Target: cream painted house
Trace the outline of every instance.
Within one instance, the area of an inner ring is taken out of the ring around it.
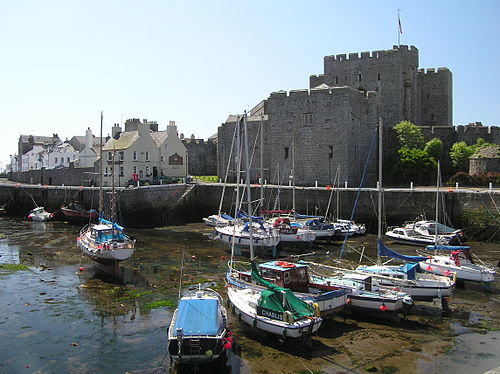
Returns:
[[[114,182],[116,186],[123,186],[128,184],[127,182],[135,177],[145,182],[153,183],[164,177],[185,177],[187,173],[186,148],[178,137],[175,122],[171,121],[166,131],[156,131],[157,127],[156,122],[134,120],[126,120],[124,132],[116,123],[112,129],[112,136],[103,147],[103,186],[112,186],[114,176]]]

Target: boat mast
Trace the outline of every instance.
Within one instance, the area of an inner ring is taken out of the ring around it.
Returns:
[[[249,230],[250,252],[250,261],[252,262],[254,258],[253,241],[252,233],[253,229],[252,224],[253,224],[252,217],[251,197],[250,190],[250,169],[249,165],[250,163],[248,147],[248,142],[247,119],[247,115],[245,110],[243,119],[244,137],[245,160],[246,162],[246,180],[247,200],[249,223]]]
[[[292,137],[292,199],[293,211],[295,212],[296,207],[295,190],[295,144],[294,137]]]
[[[434,245],[437,245],[438,227],[437,228],[438,223],[439,207],[439,197],[440,177],[440,161],[438,160],[437,164],[436,193],[436,197],[435,218],[435,228],[434,241]]]
[[[100,131],[100,172],[99,193],[99,214],[101,215],[103,211],[103,142],[102,138],[103,126],[103,113],[101,110]]]
[[[239,211],[240,201],[239,190],[241,167],[241,159],[240,136],[240,118],[238,115],[235,127],[236,143],[236,152],[235,156],[236,168],[236,193],[235,212],[234,219],[237,220],[237,215]],[[232,269],[233,263],[234,252],[235,244],[236,226],[237,225],[233,224],[233,234],[231,244],[231,258],[230,262]]]
[[[380,116],[378,125],[379,135],[379,140],[378,175],[378,214],[377,237],[377,264],[380,265],[381,263],[380,256],[378,256],[378,242],[381,241],[382,225],[382,169],[383,151],[382,146],[383,148],[383,130],[382,119]]]
[[[263,172],[263,145],[264,147],[263,138],[263,117],[261,114],[260,127],[260,186],[261,184],[260,193],[260,206],[262,211],[264,208],[264,189],[263,185],[264,181]]]
[[[116,152],[115,148],[113,148],[112,159],[112,170],[111,168],[112,174],[112,183],[111,204],[111,208],[110,219],[112,222],[116,222],[116,211],[115,190],[115,160]]]

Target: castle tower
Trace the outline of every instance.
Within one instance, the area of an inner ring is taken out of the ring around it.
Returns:
[[[385,124],[392,126],[404,120],[408,120],[417,125],[426,125],[432,117],[435,125],[451,125],[452,121],[451,108],[452,99],[451,82],[451,72],[447,69],[438,69],[439,74],[433,75],[418,71],[419,59],[418,49],[413,46],[399,45],[390,50],[343,54],[324,57],[324,74],[310,76],[310,88],[318,87],[322,84],[333,87],[347,86],[362,91],[377,91],[378,98],[379,115],[383,117]]]

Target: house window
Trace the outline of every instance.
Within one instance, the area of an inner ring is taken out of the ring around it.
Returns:
[[[124,167],[121,166],[119,170],[119,176],[122,177],[124,176]]]
[[[124,160],[124,153],[125,152],[121,151],[119,153],[119,160],[122,161]]]
[[[313,118],[313,114],[311,113],[304,113],[303,116],[303,123],[306,124],[312,124]]]
[[[164,172],[162,168],[161,171],[161,176],[164,176]]]
[[[106,167],[105,170],[105,174],[107,177],[108,173],[108,167]]]
[[[160,161],[163,162],[164,162],[164,157],[162,154],[161,157]]]
[[[137,167],[134,166],[133,169],[133,173],[136,174],[137,172]]]
[[[58,160],[58,159],[56,156],[54,159],[54,163],[57,164]]]
[[[358,74],[358,82],[361,82],[362,78],[362,75],[360,74]]]
[[[328,147],[328,155],[331,160],[333,157],[333,147],[334,146],[330,145]]]
[[[288,159],[289,151],[289,147],[284,147],[285,155],[285,160]]]
[[[380,81],[381,76],[379,72],[377,75],[378,82],[379,81]]]
[[[137,153],[135,150],[133,153],[133,161],[137,161]]]
[[[147,177],[150,176],[149,171],[149,167],[146,167],[146,175]]]
[[[139,173],[139,178],[142,179],[143,179],[144,176],[143,171],[144,170],[140,170]]]
[[[150,160],[149,153],[149,151],[147,151],[145,155],[145,160],[148,161]]]
[[[108,161],[112,161],[113,155],[112,157],[112,152],[108,152],[108,156],[107,159]]]
[[[434,113],[431,113],[431,120],[434,120]]]
[[[70,157],[67,157],[67,162],[69,165],[70,161]]]
[[[336,77],[335,78],[335,84],[338,84],[339,82],[338,76]]]

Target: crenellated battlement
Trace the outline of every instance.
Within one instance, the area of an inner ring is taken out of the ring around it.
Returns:
[[[313,88],[309,90],[305,89],[285,91],[280,91],[272,92],[269,97],[269,100],[290,98],[293,99],[301,99],[313,96],[322,95],[338,95],[346,92],[360,94],[367,98],[375,98],[378,94],[374,91],[369,91],[365,92],[358,90],[352,88],[348,86],[332,87],[325,85],[323,85],[317,88]]]
[[[451,72],[448,68],[444,67],[440,67],[438,68],[426,68],[428,69],[421,68],[417,70],[417,74],[420,76],[424,75],[441,74],[450,74]]]
[[[415,46],[401,45],[399,46],[395,46],[390,50],[382,50],[358,52],[351,53],[345,54],[330,55],[324,57],[325,63],[334,61],[341,62],[356,60],[361,59],[378,59],[384,57],[391,56],[401,52],[405,53],[408,52],[414,54],[418,54],[418,50]]]

